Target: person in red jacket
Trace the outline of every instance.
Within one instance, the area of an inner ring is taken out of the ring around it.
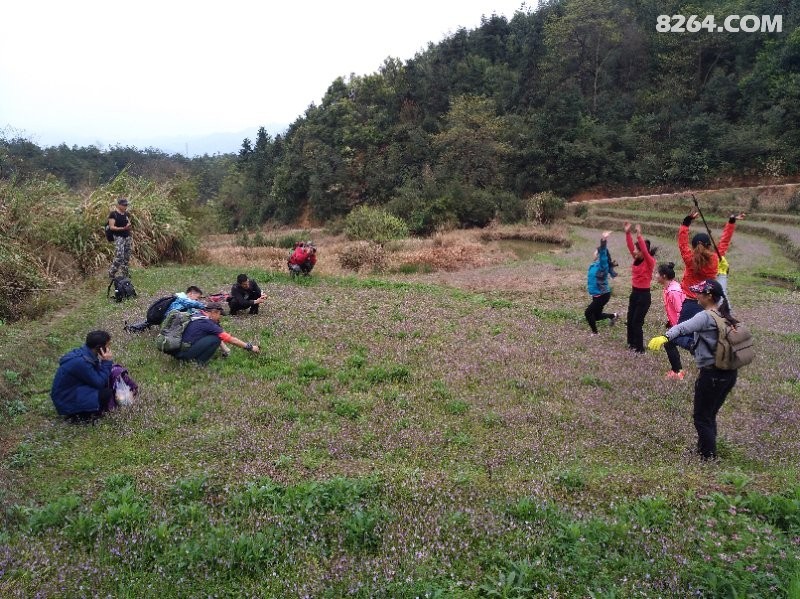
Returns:
[[[709,279],[716,279],[719,266],[719,257],[725,255],[730,245],[735,229],[736,221],[745,218],[745,213],[731,214],[727,223],[724,228],[719,242],[714,250],[711,239],[707,233],[696,233],[689,243],[689,228],[693,220],[699,215],[699,211],[693,211],[685,217],[678,233],[678,245],[685,267],[684,273],[681,281],[681,287],[686,297],[683,303],[678,322],[683,323],[704,309],[698,304],[696,293],[691,290],[692,286]],[[693,340],[692,336],[682,336],[672,341],[680,346],[692,350]]]
[[[308,276],[316,263],[317,259],[316,252],[316,247],[309,241],[307,242],[298,242],[293,252],[290,256],[287,263],[291,274],[296,275],[302,274]]]
[[[651,304],[651,283],[656,263],[654,256],[658,249],[651,246],[650,241],[643,238],[640,224],[635,225],[636,239],[636,246],[630,232],[631,226],[630,222],[624,222],[624,229],[626,236],[626,243],[630,253],[634,260],[631,268],[632,276],[632,289],[629,299],[627,318],[627,343],[630,350],[640,354],[645,352],[643,340],[643,326],[645,318]]]

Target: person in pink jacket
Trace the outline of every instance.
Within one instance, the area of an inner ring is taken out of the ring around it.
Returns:
[[[675,266],[673,262],[659,264],[657,274],[657,280],[663,287],[663,302],[667,317],[666,328],[669,329],[678,323],[685,295],[680,284],[676,279]],[[666,375],[667,379],[683,380],[685,374],[683,370],[680,356],[677,346],[669,340],[664,346],[671,368]]]
[[[627,340],[628,348],[637,353],[644,353],[643,326],[645,318],[651,304],[651,284],[656,263],[654,257],[658,248],[651,247],[650,241],[643,238],[640,224],[635,225],[636,239],[636,246],[630,232],[631,226],[630,222],[624,222],[624,228],[627,246],[634,260],[631,268],[632,274],[632,289],[629,299],[627,318]]]

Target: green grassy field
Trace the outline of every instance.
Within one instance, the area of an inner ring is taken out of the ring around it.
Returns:
[[[91,281],[57,312],[43,320],[0,327],[0,359],[6,399],[0,407],[0,596],[255,597],[800,597],[800,434],[800,275],[784,241],[742,226],[730,250],[732,303],[757,336],[758,360],[746,368],[720,414],[720,461],[702,464],[695,456],[690,400],[696,368],[683,356],[689,374],[684,382],[665,381],[667,362],[663,354],[632,355],[625,350],[625,325],[604,328],[592,339],[582,316],[587,302],[584,276],[601,227],[610,218],[616,225],[610,248],[621,266],[610,308],[624,313],[631,276],[619,219],[630,217],[599,206],[573,223],[571,247],[488,270],[494,278],[517,277],[542,282],[534,291],[498,291],[441,285],[434,274],[387,278],[313,278],[296,282],[276,273],[250,271],[270,297],[259,316],[225,317],[222,324],[236,336],[262,345],[260,357],[238,350],[204,368],[180,364],[155,350],[152,333],[127,335],[122,323],[140,318],[152,297],[197,283],[208,292],[227,288],[240,269],[206,266],[154,268],[133,272],[140,298],[120,305],[107,302],[101,281]],[[112,332],[115,360],[126,365],[142,388],[138,402],[92,426],[67,424],[57,419],[48,395],[58,358],[96,327]],[[661,205],[640,218],[665,260],[680,262],[674,238],[681,216]],[[655,287],[645,330],[646,338],[664,331],[660,291]],[[765,218],[758,227],[786,226],[780,218]]]

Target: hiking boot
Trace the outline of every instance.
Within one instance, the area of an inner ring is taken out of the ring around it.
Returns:
[[[666,374],[665,379],[670,380],[683,380],[685,376],[685,372],[683,370],[676,372],[671,370]]]
[[[610,319],[610,326],[612,326],[613,327],[616,323],[619,317],[618,313],[613,313]]]

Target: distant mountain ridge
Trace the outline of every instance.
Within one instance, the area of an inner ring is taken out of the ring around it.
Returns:
[[[232,153],[237,153],[241,147],[245,138],[255,140],[259,125],[254,127],[234,132],[219,132],[206,135],[184,136],[171,136],[148,138],[133,140],[129,143],[140,149],[151,147],[159,149],[170,154],[181,154],[188,157]],[[278,134],[284,133],[289,124],[271,123],[263,126],[273,138]]]
[[[131,147],[141,150],[152,148],[171,154],[180,154],[188,157],[232,153],[238,153],[245,138],[255,140],[260,125],[233,132],[219,132],[200,135],[196,134],[160,136],[136,138],[116,139],[98,136],[72,136],[68,139],[56,132],[43,133],[37,132],[28,132],[9,126],[7,130],[0,129],[0,134],[6,133],[9,138],[18,136],[29,139],[41,147],[55,147],[65,144],[69,147],[77,146],[82,147],[94,146],[102,149],[116,146]],[[289,127],[289,123],[270,123],[263,126],[273,139],[278,134],[284,134]]]

